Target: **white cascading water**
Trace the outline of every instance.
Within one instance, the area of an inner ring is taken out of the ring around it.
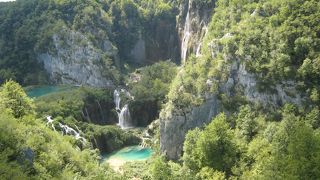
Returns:
[[[86,139],[80,135],[80,130],[77,128],[79,132],[78,132],[72,128],[66,125],[64,125],[60,123],[59,122],[59,126],[62,128],[66,135],[70,135],[74,136],[76,140],[80,140],[84,145],[86,143]],[[63,132],[62,133],[63,135]]]
[[[187,54],[189,41],[191,34],[191,22],[189,12],[190,12],[189,8],[190,6],[190,2],[189,2],[187,15],[186,16],[184,28],[182,41],[181,44],[181,58],[182,62],[186,62],[185,61],[187,57]]]
[[[120,93],[118,90],[115,90],[114,93],[114,102],[115,104],[119,122],[118,125],[123,129],[129,128],[133,126],[131,119],[129,108],[128,104],[126,104],[121,108],[120,109],[120,104],[121,100]],[[122,92],[132,99],[134,99],[129,92],[123,89],[121,89],[121,93]]]
[[[120,92],[117,90],[115,90],[114,93],[114,101],[116,108],[117,111],[121,110],[120,109],[120,103],[121,99],[120,96]]]
[[[121,111],[119,115],[119,124],[122,129],[123,129],[127,128],[132,127],[131,120],[130,112],[127,103],[121,110]]]
[[[46,126],[50,126],[51,124],[51,126],[55,132],[56,130],[53,123],[54,119],[53,121],[52,116],[48,116],[46,117],[47,121]]]
[[[59,124],[59,125],[63,131],[62,130],[62,135],[64,130],[67,136],[68,134],[74,136],[76,140],[80,140],[84,145],[86,143],[86,139],[84,137],[80,136],[80,131],[76,125],[75,125],[78,130],[78,132],[76,131],[72,128],[66,125],[64,125],[60,123]],[[54,119],[53,121],[52,116],[47,116],[46,118],[47,120],[46,126],[47,124],[47,126],[51,126],[54,131],[56,131],[54,124],[53,125]]]

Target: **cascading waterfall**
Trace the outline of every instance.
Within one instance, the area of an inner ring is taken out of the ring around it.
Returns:
[[[121,110],[120,114],[119,115],[119,124],[122,129],[123,129],[127,128],[132,127],[131,120],[130,112],[128,106],[128,104],[126,104]]]
[[[84,145],[86,143],[86,139],[80,135],[80,131],[78,127],[75,125],[78,131],[78,132],[72,128],[66,125],[64,125],[60,123],[59,124],[59,125],[62,130],[62,135],[64,131],[67,136],[68,134],[74,136],[76,140],[80,140]],[[53,121],[52,116],[48,116],[46,117],[47,121],[46,125],[52,127],[55,132],[56,130],[54,124],[53,125],[54,119]]]
[[[189,7],[188,10],[188,11],[186,16],[184,28],[183,32],[183,36],[181,44],[181,59],[183,63],[186,60],[187,56],[188,47],[189,41],[191,34],[191,23],[190,16],[189,11],[190,13]],[[190,8],[190,3],[189,1],[188,8],[189,6]]]
[[[50,126],[50,124],[52,128],[55,132],[56,130],[53,123],[54,119],[53,121],[52,116],[48,116],[46,117],[47,121],[46,126]]]
[[[123,129],[129,128],[133,126],[131,118],[128,104],[126,104],[121,108],[120,109],[121,104],[120,103],[121,101],[120,92],[123,92],[125,95],[132,99],[134,99],[135,98],[131,96],[129,92],[123,89],[120,90],[122,91],[115,90],[114,93],[114,102],[115,104],[119,122],[118,125]]]
[[[80,131],[77,127],[78,131],[78,132],[72,128],[67,125],[62,125],[64,124],[59,123],[60,128],[63,130],[62,133],[63,135],[63,131],[64,131],[66,135],[70,135],[74,136],[76,140],[80,140],[84,145],[86,143],[86,139],[80,135]]]

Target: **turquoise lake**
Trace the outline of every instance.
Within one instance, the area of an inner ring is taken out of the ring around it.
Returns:
[[[59,86],[47,85],[45,86],[40,86],[32,87],[28,87],[26,90],[27,95],[32,98],[35,98],[46,95],[53,93],[60,92],[72,89],[76,87],[66,86]]]
[[[145,160],[146,160],[151,157],[151,156],[153,152],[151,148],[143,148],[140,146],[129,146],[114,152],[110,154],[108,154],[104,156],[103,157],[104,160],[117,159],[125,161]]]

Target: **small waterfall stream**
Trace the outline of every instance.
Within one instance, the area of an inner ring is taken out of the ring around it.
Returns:
[[[86,139],[80,135],[80,131],[78,127],[76,125],[77,131],[78,129],[78,132],[72,128],[67,125],[62,125],[64,124],[59,123],[60,128],[63,130],[62,133],[62,134],[65,133],[66,135],[70,135],[75,136],[73,137],[77,140],[79,140],[84,144],[86,143]]]
[[[100,102],[97,100],[95,101],[97,102],[99,109],[100,115],[102,119],[102,121],[105,121],[105,119],[102,109]]]
[[[120,96],[120,92],[116,89],[114,92],[114,101],[116,108],[117,111],[121,110],[120,109],[120,103],[121,99]]]
[[[67,135],[75,136],[73,137],[77,140],[79,140],[83,143],[81,144],[86,144],[86,139],[80,135],[80,131],[78,127],[75,125],[73,125],[77,128],[78,132],[72,128],[67,125],[64,125],[59,122],[59,125],[62,131],[62,136],[65,133]],[[52,116],[48,116],[46,117],[47,121],[46,126],[51,126],[54,131],[56,131],[55,127],[53,122],[55,121],[52,119]]]
[[[121,101],[120,92],[122,92],[127,96],[132,99],[133,99],[129,92],[123,89],[120,90],[122,91],[118,91],[117,88],[114,92],[114,102],[116,107],[115,107],[117,112],[119,121],[118,125],[123,129],[129,128],[133,126],[131,118],[128,104],[125,104],[121,109]]]

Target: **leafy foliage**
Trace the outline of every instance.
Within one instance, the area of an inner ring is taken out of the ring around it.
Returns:
[[[164,103],[165,97],[168,93],[170,84],[172,80],[176,74],[177,68],[175,64],[169,61],[163,61],[154,64],[150,66],[146,66],[140,69],[136,70],[136,72],[131,74],[131,78],[128,80],[128,84],[130,91],[136,100],[142,101],[146,100],[157,101],[159,109],[162,104]]]
[[[23,90],[21,86],[15,82],[10,80],[5,83],[2,87],[0,92],[0,96],[2,103],[2,105],[12,113],[14,117],[19,118],[26,115],[32,114],[36,113],[34,111],[34,105],[31,99],[28,98],[26,94]]]
[[[195,130],[188,133],[184,146],[184,155],[185,165],[190,168],[194,170],[199,170],[203,167],[210,167],[214,170],[224,172],[230,174],[231,168],[234,164],[236,159],[237,152],[237,148],[233,140],[233,136],[232,132],[227,123],[225,115],[221,114],[214,119],[203,131]]]
[[[290,105],[285,105],[282,110],[280,122],[271,122],[261,117],[261,112],[251,109],[247,106],[241,108],[236,117],[232,116],[227,120],[223,114],[218,116],[208,125],[202,130],[197,128],[188,132],[184,145],[184,153],[183,158],[184,166],[194,172],[199,179],[239,178],[248,179],[312,179],[319,176],[319,160],[320,154],[318,129],[314,130],[309,123],[313,123],[312,119],[317,117],[317,111],[314,110],[305,116],[298,115],[294,106]],[[232,118],[236,124],[234,130],[229,122],[233,122]],[[253,134],[246,134],[258,127]]]
[[[0,91],[1,94],[0,101],[1,112],[0,117],[0,153],[1,179],[21,178],[26,179],[67,179],[72,177],[76,177],[80,179],[106,179],[107,174],[112,180],[118,177],[106,166],[100,165],[98,161],[99,157],[96,151],[91,149],[86,149],[80,150],[69,137],[63,136],[59,133],[52,130],[45,126],[43,122],[35,117],[34,107],[30,105],[31,100],[25,94],[21,87],[12,80],[3,85]],[[11,103],[9,107],[6,100],[2,98],[7,98],[9,102],[13,102],[24,99],[25,103]],[[17,92],[15,96],[7,92],[9,90],[12,92]]]

